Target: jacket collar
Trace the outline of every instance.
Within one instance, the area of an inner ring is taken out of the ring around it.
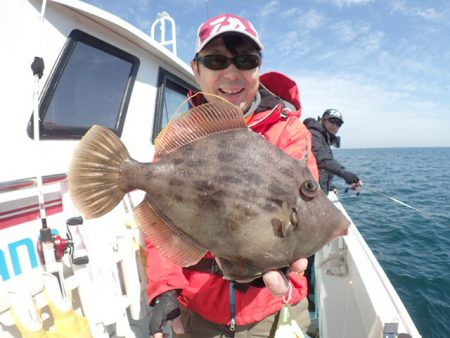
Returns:
[[[291,79],[283,74],[276,72],[271,72],[260,75],[260,87],[259,91],[261,96],[261,102],[247,125],[253,129],[258,129],[263,126],[270,125],[282,119],[287,118],[288,114],[300,117],[301,106],[297,84]],[[190,99],[190,105],[194,107],[206,103],[206,100],[202,94],[199,94]],[[195,94],[192,90],[189,90],[189,98]]]

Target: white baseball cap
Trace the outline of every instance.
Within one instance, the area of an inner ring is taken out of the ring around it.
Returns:
[[[241,17],[231,14],[223,14],[208,20],[199,27],[197,35],[196,53],[199,53],[205,46],[209,42],[220,35],[227,33],[232,33],[241,34],[247,37],[251,40],[258,46],[260,50],[263,50],[263,45],[260,40],[258,34],[251,23],[247,20]]]
[[[342,114],[339,110],[335,109],[328,109],[323,113],[322,118],[325,119],[335,118],[340,120],[342,124],[343,123],[344,123]]]

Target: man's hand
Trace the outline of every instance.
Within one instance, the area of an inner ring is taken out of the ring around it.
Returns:
[[[344,178],[345,182],[350,185],[355,184],[356,184],[361,181],[360,180],[358,177],[358,176],[351,172],[346,171],[342,171],[344,172],[341,172],[341,177]]]
[[[266,286],[273,295],[278,296],[284,296],[288,292],[289,288],[288,280],[286,278],[280,271],[269,271],[263,275],[263,279]],[[301,274],[306,270],[308,261],[305,257],[294,262],[289,268],[289,272]]]
[[[179,335],[181,335],[185,333],[185,331],[182,323],[180,317],[176,317],[178,318],[173,319],[171,324],[172,330],[175,333]],[[164,334],[161,332],[159,332],[150,337],[155,338],[170,338],[170,334]]]
[[[351,184],[351,188],[354,190],[356,190],[356,188],[363,185],[363,182],[360,180],[357,181],[359,182],[353,183]]]
[[[150,336],[154,338],[162,338],[168,336],[162,334],[163,327],[167,321],[174,319],[178,319],[176,325],[174,320],[173,326],[181,325],[182,330],[182,325],[179,320],[180,312],[179,304],[177,298],[177,290],[171,290],[163,293],[154,299],[150,305],[150,320],[149,324]]]

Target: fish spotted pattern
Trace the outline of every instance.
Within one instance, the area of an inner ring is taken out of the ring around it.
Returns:
[[[118,204],[126,193],[134,189],[141,189],[147,193],[145,199],[134,211],[138,225],[143,232],[165,257],[182,266],[195,265],[208,250],[214,254],[225,278],[235,280],[248,280],[258,277],[267,271],[287,266],[299,258],[310,256],[331,240],[344,233],[350,224],[343,214],[329,201],[312,176],[306,164],[306,157],[300,161],[291,157],[256,133],[248,129],[241,111],[236,107],[225,103],[203,104],[192,109],[166,127],[157,138],[155,153],[157,161],[145,164],[134,161],[119,138],[109,129],[99,126],[93,126],[81,141],[74,153],[69,170],[69,189],[74,203],[86,218],[98,217],[108,212]]]

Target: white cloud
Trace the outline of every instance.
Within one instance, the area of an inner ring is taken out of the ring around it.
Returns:
[[[380,49],[384,37],[384,33],[380,32],[374,32],[367,35],[362,38],[362,44],[366,49],[369,53],[370,52],[376,51]]]
[[[288,54],[291,50],[291,49],[295,49],[297,46],[299,38],[299,35],[297,31],[290,31],[288,32],[283,34],[282,38],[278,40],[280,41],[280,43],[279,47],[283,49],[287,50]]]
[[[299,17],[299,20],[303,20],[305,26],[308,30],[312,30],[317,29],[321,27],[325,21],[325,18],[323,14],[318,11],[313,9],[314,10],[310,10],[304,14],[305,15]]]
[[[366,64],[368,55],[376,59],[378,52],[382,52],[382,46],[386,35],[380,31],[372,31],[370,24],[363,22],[352,22],[347,20],[334,23],[328,26],[333,38],[330,44],[326,45],[324,49],[316,60],[323,60],[329,57],[335,57],[333,61],[335,65],[353,67],[358,63]],[[335,55],[339,56],[336,59]]]
[[[405,16],[418,17],[424,19],[428,21],[436,22],[440,22],[445,23],[448,19],[448,12],[437,10],[431,7],[425,8],[410,6],[403,0],[393,0],[392,3],[392,7],[391,12],[396,12],[400,13]]]
[[[290,18],[294,17],[296,19],[301,15],[302,11],[302,10],[296,7],[294,7],[287,10],[279,12],[280,17],[285,18]]]
[[[416,9],[415,11],[417,15],[425,19],[434,21],[436,20],[440,20],[442,17],[442,15],[432,8],[428,8],[426,9]]]
[[[318,55],[317,56],[315,60],[318,61],[331,60],[335,58],[339,53],[339,51],[335,49],[325,52]]]
[[[266,4],[263,6],[262,7],[259,14],[262,18],[266,18],[272,15],[273,14],[278,12],[278,1],[270,1],[270,2]]]
[[[294,77],[299,84],[303,108],[302,118],[319,116],[326,108],[335,108],[342,111],[346,122],[341,131],[343,138],[343,147],[348,148],[372,147],[419,146],[429,146],[450,145],[450,138],[445,136],[450,125],[450,113],[437,103],[420,97],[414,97],[403,91],[392,91],[388,83],[376,83],[371,79],[361,75],[335,76],[323,73],[304,73]],[[449,116],[445,119],[441,119],[441,123],[436,123],[436,116]]]
[[[346,42],[351,42],[360,36],[369,32],[370,30],[370,25],[366,24],[367,23],[358,24],[348,21],[341,21],[336,23],[331,26],[331,30],[334,36],[335,36],[340,40]]]
[[[320,41],[318,40],[298,29],[285,32],[281,35],[275,36],[271,36],[271,48],[267,48],[264,52],[265,63],[262,67],[269,69],[279,69],[284,65],[291,65],[295,67],[300,64],[299,59],[307,55],[314,54],[311,52],[318,50],[319,48]],[[314,58],[319,58],[321,54],[314,55]]]
[[[339,7],[346,7],[362,5],[366,5],[371,3],[375,1],[373,0],[329,0],[330,3],[335,5]],[[329,2],[326,0],[324,1],[320,1],[323,2]]]
[[[277,53],[279,56],[280,54],[287,55],[291,55],[295,54],[296,56],[303,55],[309,52],[309,46],[305,44],[303,40],[299,35],[298,31],[290,31],[283,34],[282,38],[278,40],[278,44],[276,48],[273,52]],[[280,58],[275,58],[278,60]]]

